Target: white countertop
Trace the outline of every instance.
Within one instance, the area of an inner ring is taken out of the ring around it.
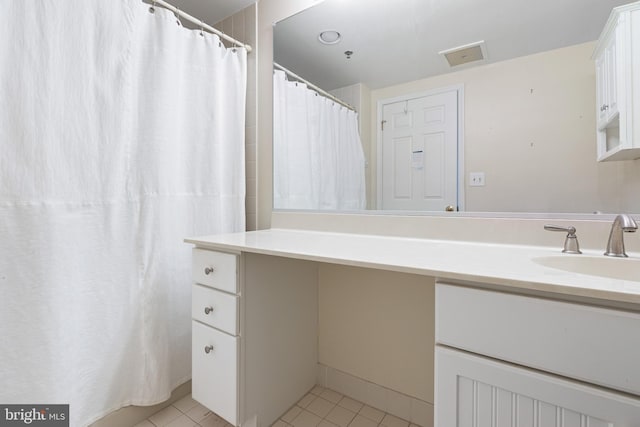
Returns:
[[[202,247],[225,251],[257,253],[284,257],[418,274],[459,281],[480,282],[517,288],[628,303],[640,304],[640,267],[638,271],[638,281],[622,280],[575,273],[543,266],[533,261],[538,257],[558,256],[567,257],[603,257],[602,252],[584,251],[583,255],[561,254],[561,248],[422,239],[355,234],[282,229],[272,229],[250,232],[187,238],[186,242]],[[631,252],[629,259],[612,260],[614,262],[639,262],[640,255]]]

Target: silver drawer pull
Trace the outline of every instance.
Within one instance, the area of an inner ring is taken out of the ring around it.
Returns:
[[[204,312],[207,316],[209,314],[214,310],[213,307],[206,307],[204,308]]]
[[[206,267],[204,270],[205,275],[208,275],[214,272],[214,268],[210,267]]]
[[[209,346],[205,346],[204,350],[206,354],[209,354],[212,350],[213,352],[214,347],[211,345],[207,345]]]

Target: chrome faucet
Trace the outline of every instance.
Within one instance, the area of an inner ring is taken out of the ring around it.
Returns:
[[[625,251],[623,232],[635,232],[638,227],[636,223],[632,217],[626,214],[621,214],[616,217],[612,225],[608,241],[606,251],[603,255],[615,257],[626,257],[628,256]]]

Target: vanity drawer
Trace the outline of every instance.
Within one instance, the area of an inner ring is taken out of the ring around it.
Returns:
[[[640,395],[640,345],[637,340],[640,329],[640,313],[621,311],[571,303],[438,283],[436,287],[436,343],[445,345],[623,391]]]
[[[234,337],[192,320],[192,397],[197,401],[233,425],[237,425],[238,417],[238,338]]]
[[[233,295],[197,284],[192,285],[192,315],[193,319],[222,330],[233,335],[237,335],[238,329],[238,297]]]
[[[200,284],[223,290],[232,293],[238,293],[238,273],[237,275],[238,256],[231,254],[201,249],[195,248],[193,252],[192,260],[193,264],[193,277],[194,281]]]

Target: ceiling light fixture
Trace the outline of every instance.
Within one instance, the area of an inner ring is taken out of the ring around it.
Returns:
[[[338,43],[341,41],[341,35],[338,31],[334,30],[324,30],[319,34],[318,39],[321,43],[328,45],[330,45]]]

